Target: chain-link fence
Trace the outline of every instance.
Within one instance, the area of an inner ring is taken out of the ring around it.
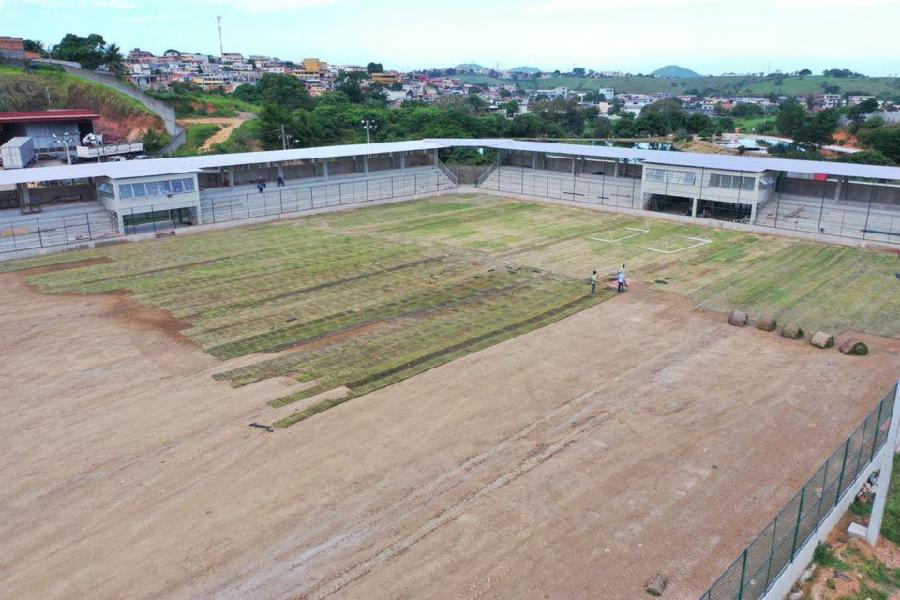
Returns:
[[[728,568],[699,600],[756,600],[762,597],[772,584],[789,564],[852,485],[858,476],[869,464],[887,440],[896,392],[896,384],[852,434],[837,448],[815,474]]]
[[[0,256],[11,253],[58,247],[98,240],[119,237],[116,219],[104,210],[99,209],[80,213],[73,213],[57,216],[47,216],[24,218],[0,223]]]

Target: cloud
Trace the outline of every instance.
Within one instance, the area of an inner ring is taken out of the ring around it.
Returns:
[[[194,0],[198,4],[202,4],[217,7],[227,8],[250,13],[267,13],[293,11],[328,6],[340,3],[342,0],[259,0],[255,1],[249,0]]]

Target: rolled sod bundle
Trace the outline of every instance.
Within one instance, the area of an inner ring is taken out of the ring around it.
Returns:
[[[784,325],[781,329],[781,336],[786,338],[793,339],[799,339],[803,338],[804,334],[803,330],[799,326],[793,325]]]
[[[776,319],[773,317],[764,317],[759,319],[756,325],[759,330],[770,332],[775,330],[777,325]]]
[[[815,333],[810,341],[810,344],[816,347],[824,349],[831,348],[834,344],[834,336],[825,332],[818,331],[820,332]]]
[[[731,314],[728,319],[729,324],[742,327],[746,325],[748,320],[748,315],[744,311],[734,310]]]
[[[848,355],[856,355],[860,356],[868,354],[868,349],[866,344],[859,340],[851,339],[842,343],[838,348],[841,353]]]

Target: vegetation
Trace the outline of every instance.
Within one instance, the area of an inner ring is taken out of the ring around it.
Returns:
[[[100,34],[91,34],[86,37],[82,37],[74,34],[67,34],[59,43],[53,46],[50,52],[50,56],[55,59],[80,63],[83,68],[90,69],[105,68],[120,75],[127,70],[124,58],[119,47],[113,43],[107,43]]]
[[[237,94],[229,95],[222,92],[205,91],[194,85],[175,83],[170,91],[147,91],[148,94],[171,105],[175,110],[177,118],[202,117],[206,116],[225,117],[233,117],[241,113],[257,113],[262,109],[259,105],[245,100]]]
[[[626,255],[631,275],[666,292],[690,296],[703,308],[723,311],[738,308],[837,333],[850,329],[891,336],[899,334],[900,295],[894,294],[896,258],[885,253],[811,243],[570,208],[476,196],[454,196],[311,217],[293,223],[255,226],[0,263],[0,271],[106,256],[112,261],[30,277],[30,281],[48,293],[103,293],[126,290],[140,303],[167,310],[190,326],[182,332],[218,358],[229,359],[253,353],[270,353],[270,357],[219,374],[236,386],[278,376],[290,376],[305,384],[303,389],[273,403],[282,407],[329,390],[338,390],[330,400],[311,400],[279,423],[283,426],[455,358],[562,318],[607,297],[590,298],[585,278],[593,267],[608,276]],[[663,254],[647,248],[678,248],[692,235],[708,237],[713,243],[677,254]],[[609,245],[590,238],[613,239],[628,227],[648,228],[650,232]],[[846,290],[847,273],[852,273],[859,293]]]
[[[196,123],[189,125],[186,129],[186,135],[185,144],[176,151],[175,156],[187,156],[196,155],[205,142],[217,132],[222,127],[218,125],[205,123]]]

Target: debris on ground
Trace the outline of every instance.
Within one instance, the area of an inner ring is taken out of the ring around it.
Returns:
[[[773,317],[763,317],[757,321],[756,327],[760,330],[770,332],[775,330],[777,325],[777,320]]]
[[[728,323],[731,325],[743,327],[747,324],[749,318],[747,313],[738,310],[734,310],[731,314],[728,319]]]
[[[253,422],[248,426],[255,428],[263,429],[269,432],[274,432],[274,428],[273,427],[262,424],[257,423]]]
[[[669,282],[663,279],[657,279],[653,281],[655,282],[653,283],[659,284],[668,285]]]
[[[858,523],[853,522],[848,525],[847,531],[848,535],[852,538],[866,539],[867,531],[866,527]]]
[[[810,341],[810,344],[816,347],[823,349],[831,348],[834,344],[834,336],[825,332],[819,331],[814,334]]]
[[[647,583],[646,588],[647,593],[653,596],[661,596],[667,587],[668,579],[667,577],[661,574],[657,574]]]
[[[847,355],[860,355],[858,356],[866,355],[868,351],[867,345],[862,341],[854,339],[850,339],[842,343],[839,347],[840,352]]]

